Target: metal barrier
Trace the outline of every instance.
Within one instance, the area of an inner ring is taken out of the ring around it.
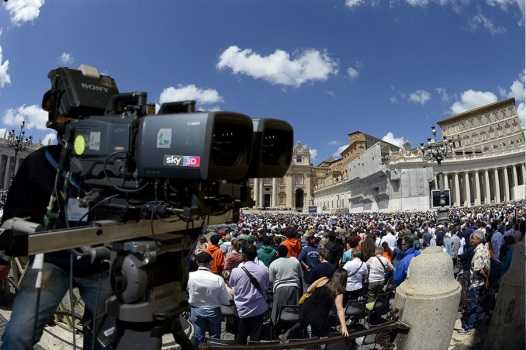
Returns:
[[[230,342],[222,344],[220,340],[213,343],[206,342],[200,345],[201,350],[229,349],[234,350],[246,350],[251,349],[266,350],[289,349],[316,349],[323,345],[330,345],[341,344],[350,346],[358,338],[365,337],[376,334],[375,341],[380,337],[390,345],[398,333],[407,333],[409,329],[409,325],[397,320],[392,320],[367,329],[350,333],[348,337],[338,336],[323,338],[296,340],[288,343],[281,343],[269,341],[257,343],[251,341],[250,345],[235,345]]]

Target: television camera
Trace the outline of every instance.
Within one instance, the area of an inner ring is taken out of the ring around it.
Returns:
[[[0,238],[0,249],[13,256],[31,255],[69,249],[93,259],[110,257],[113,295],[107,302],[108,313],[117,319],[117,349],[146,348],[160,348],[162,334],[172,332],[183,348],[191,346],[181,331],[177,317],[187,306],[184,294],[188,270],[184,263],[204,225],[238,221],[240,207],[252,206],[247,183],[249,178],[282,177],[288,169],[292,158],[293,129],[286,121],[269,118],[252,119],[241,113],[197,110],[195,100],[163,103],[156,109],[154,104],[148,104],[146,92],[120,93],[113,78],[99,73],[95,68],[83,65],[78,69],[58,68],[50,71],[51,88],[44,97],[49,114],[48,127],[56,129],[62,140],[61,153],[56,165],[57,173],[44,223],[34,223],[17,217],[4,222]]]

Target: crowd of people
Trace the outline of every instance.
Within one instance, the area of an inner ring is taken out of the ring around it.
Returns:
[[[465,279],[464,303],[461,332],[470,332],[489,317],[500,280],[511,264],[513,244],[524,239],[526,214],[525,201],[520,201],[501,205],[451,209],[448,224],[439,224],[435,212],[368,213],[337,215],[309,215],[269,213],[243,214],[238,224],[216,228],[202,237],[189,261],[191,268],[188,285],[191,320],[194,325],[196,344],[203,343],[207,330],[211,338],[221,338],[222,306],[233,305],[236,322],[233,327],[237,343],[245,344],[248,338],[258,341],[265,322],[273,324],[274,336],[285,341],[293,331],[310,329],[311,336],[327,336],[333,329],[344,335],[349,335],[348,324],[344,311],[347,304],[357,300],[373,304],[379,295],[393,289],[405,280],[411,261],[427,247],[438,246],[451,257],[457,273]],[[296,306],[300,316],[290,329],[280,327],[280,313],[291,306]]]

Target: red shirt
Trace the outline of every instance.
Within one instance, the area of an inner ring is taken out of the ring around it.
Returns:
[[[211,272],[218,274],[222,272],[224,264],[224,254],[221,249],[217,246],[215,245],[209,244],[207,249],[208,253],[212,256],[212,260],[210,264],[210,268]]]

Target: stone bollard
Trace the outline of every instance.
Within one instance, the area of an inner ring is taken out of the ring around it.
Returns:
[[[511,266],[502,279],[497,297],[495,309],[492,316],[489,329],[488,334],[485,338],[484,350],[492,350],[511,349],[524,350],[525,348],[525,279],[524,275],[525,267],[525,241],[519,241],[513,246],[512,261]]]
[[[452,259],[447,254],[443,252],[441,247],[429,247],[411,261],[406,280],[396,289],[395,308],[399,310],[400,320],[408,324],[410,329],[408,334],[401,334],[396,338],[397,350],[447,350],[450,343],[459,305],[461,292],[461,285],[454,279]]]

